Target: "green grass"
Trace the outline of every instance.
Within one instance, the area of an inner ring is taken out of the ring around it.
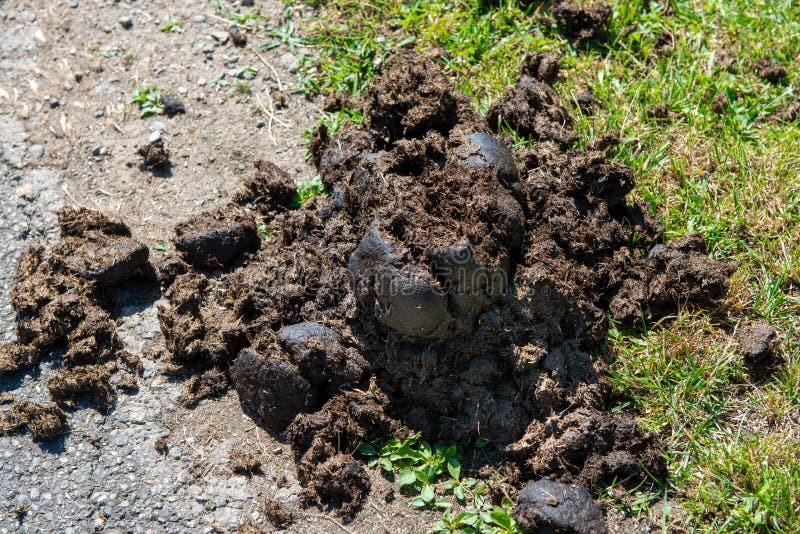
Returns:
[[[493,7],[480,0],[371,0],[328,0],[319,4],[319,14],[305,25],[302,37],[312,42],[314,57],[298,56],[298,83],[306,92],[361,94],[391,52],[405,46],[436,53],[457,87],[470,98],[476,111],[483,112],[515,80],[519,63],[530,52],[550,52],[559,56],[564,80],[555,87],[564,102],[588,87],[602,106],[591,116],[569,107],[581,142],[611,130],[621,131],[623,141],[610,157],[633,168],[638,183],[631,199],[644,203],[663,224],[667,239],[695,231],[706,237],[712,257],[738,262],[729,297],[723,309],[703,314],[682,314],[640,332],[609,332],[610,381],[621,400],[615,410],[630,412],[663,437],[672,468],[667,487],[651,493],[642,488],[638,513],[646,513],[648,502],[661,507],[664,494],[682,510],[672,509],[667,520],[699,532],[800,532],[797,420],[800,397],[800,371],[797,279],[800,262],[800,126],[770,121],[767,116],[797,96],[795,86],[800,84],[800,4],[787,0],[674,0],[671,14],[663,10],[667,2],[614,1],[607,41],[577,49],[540,20],[548,9],[536,5],[523,9],[514,0],[501,0]],[[752,384],[738,359],[732,331],[742,320],[761,319],[778,326],[788,363],[764,383]],[[780,62],[789,70],[788,82],[772,86],[756,77],[751,66],[761,57]],[[333,132],[343,124],[362,120],[357,110],[346,109],[323,118]],[[677,118],[667,122],[649,119],[646,111],[665,102]],[[656,54],[655,41],[664,29],[674,35],[674,49]],[[267,37],[277,46],[288,46],[297,33],[284,30]],[[714,62],[724,48],[737,57],[731,69],[719,68]],[[712,110],[712,99],[721,91],[728,101],[719,115]]]

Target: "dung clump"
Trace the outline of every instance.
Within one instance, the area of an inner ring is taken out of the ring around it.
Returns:
[[[166,147],[163,140],[159,138],[137,149],[137,153],[142,159],[144,167],[154,169],[160,170],[168,168],[170,164],[170,152]]]
[[[756,380],[762,380],[777,370],[784,360],[779,351],[779,338],[777,329],[768,323],[760,322],[753,322],[741,326],[736,333],[736,338],[746,366],[751,376]]]
[[[288,174],[269,161],[259,160],[255,162],[256,172],[254,176],[246,180],[242,189],[234,195],[234,200],[241,205],[251,205],[260,211],[267,212],[289,207],[298,187]]]
[[[788,73],[787,69],[783,65],[761,58],[754,65],[754,71],[759,78],[769,83],[776,84],[781,82],[787,77]]]
[[[572,129],[572,123],[568,113],[560,103],[554,90],[545,82],[523,75],[515,86],[511,87],[502,98],[491,106],[487,114],[487,122],[497,132],[503,123],[520,134],[534,141],[552,141],[562,145],[570,145],[578,139]]]
[[[260,471],[262,464],[262,462],[258,455],[252,452],[242,449],[238,449],[231,451],[229,457],[231,461],[231,469],[236,474],[250,476]]]
[[[252,219],[246,215],[230,214],[223,210],[211,213],[202,213],[178,224],[175,229],[176,237],[174,241],[176,249],[180,252],[184,260],[198,268],[208,270],[219,268],[232,262],[238,257],[240,253],[251,247],[258,239],[256,226]]]
[[[17,315],[16,341],[0,346],[0,373],[9,374],[35,367],[43,356],[57,349],[63,349],[61,366],[46,384],[51,396],[61,407],[74,408],[78,399],[85,398],[97,409],[105,410],[114,405],[115,395],[110,379],[115,372],[136,373],[140,371],[138,359],[124,351],[117,336],[114,315],[114,302],[109,293],[110,288],[136,278],[145,279],[149,268],[147,247],[130,237],[130,230],[123,224],[109,219],[96,211],[67,209],[57,213],[62,239],[51,248],[36,246],[25,252],[18,260],[11,295],[11,304]],[[32,432],[44,435],[46,426],[55,428],[61,411],[35,409],[28,406],[26,413],[32,414],[34,422],[26,426]]]
[[[559,31],[578,47],[601,36],[605,29],[612,10],[610,5],[599,3],[587,5],[569,0],[557,0],[551,8],[551,12],[558,26]]]

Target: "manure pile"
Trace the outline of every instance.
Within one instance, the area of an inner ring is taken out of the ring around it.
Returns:
[[[28,427],[44,438],[64,423],[60,410],[84,395],[103,410],[112,407],[115,389],[135,387],[138,358],[121,350],[115,334],[113,286],[134,283],[161,287],[168,304],[158,312],[169,355],[164,371],[187,380],[182,400],[186,405],[234,386],[242,402],[265,427],[284,436],[293,449],[307,497],[352,515],[370,489],[364,465],[349,454],[361,443],[418,431],[429,441],[467,443],[480,435],[499,449],[498,460],[516,468],[515,485],[542,478],[587,486],[614,480],[632,488],[649,476],[666,477],[666,466],[656,437],[640,429],[631,417],[609,413],[609,393],[600,352],[609,315],[627,326],[675,312],[679,305],[713,306],[724,296],[733,266],[707,258],[703,239],[691,234],[662,245],[661,229],[642,206],[625,198],[634,186],[633,171],[598,152],[570,149],[577,137],[551,84],[557,77],[557,63],[546,55],[528,58],[516,85],[482,117],[474,113],[433,61],[404,53],[389,61],[363,97],[364,123],[329,136],[323,127],[315,133],[310,151],[329,196],[312,198],[299,209],[290,209],[296,186],[285,172],[264,160],[226,207],[178,224],[174,241],[180,255],[150,263],[147,247],[131,238],[127,228],[93,212],[64,211],[60,218],[62,241],[50,250],[34,248],[19,261],[11,302],[18,315],[18,342],[0,348],[0,372],[34,366],[48,350],[65,350],[61,367],[47,385],[57,406],[21,407],[0,419],[0,431]],[[500,120],[533,142],[529,151],[515,151],[495,130]],[[611,135],[588,144],[602,150],[615,140]],[[258,225],[270,228],[268,240]]]

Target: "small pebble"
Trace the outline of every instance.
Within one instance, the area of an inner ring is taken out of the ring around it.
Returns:
[[[45,150],[43,145],[39,144],[35,144],[30,146],[28,150],[29,154],[32,159],[39,159],[43,157]]]
[[[221,44],[224,44],[228,41],[229,37],[229,33],[225,31],[215,31],[210,34],[213,39]]]
[[[127,16],[123,16],[118,19],[118,23],[119,23],[121,27],[127,30],[132,28],[133,24],[132,19]]]

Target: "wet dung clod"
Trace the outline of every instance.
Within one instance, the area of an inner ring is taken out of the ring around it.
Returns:
[[[605,534],[607,530],[604,518],[599,508],[586,489],[578,486],[562,484],[545,479],[529,483],[518,493],[514,517],[522,531],[527,534]]]
[[[176,248],[187,262],[201,269],[215,269],[231,263],[238,255],[256,242],[258,238],[255,224],[248,216],[233,216],[221,210],[214,213],[203,213],[178,224],[175,229],[176,238],[174,242]]]

